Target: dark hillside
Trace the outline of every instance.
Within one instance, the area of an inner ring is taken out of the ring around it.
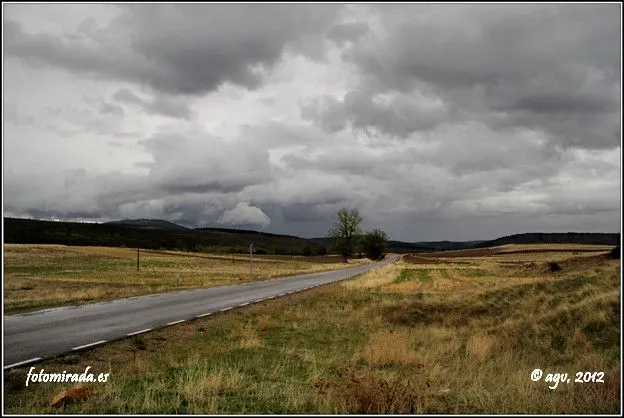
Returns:
[[[509,244],[538,244],[542,243],[563,244],[607,245],[618,245],[620,242],[620,233],[579,233],[570,232],[566,233],[529,233],[512,235],[499,238],[494,240],[482,242],[475,246],[481,248],[497,246]]]
[[[4,243],[54,244],[92,246],[137,247],[149,249],[163,249],[193,251],[201,251],[246,253],[249,249],[249,244],[253,243],[257,254],[314,255],[322,251],[321,245],[302,238],[251,231],[240,231],[233,229],[190,229],[164,221],[156,220],[140,220],[138,225],[116,222],[99,224],[85,223],[44,221],[13,218],[4,218]]]
[[[185,227],[165,220],[155,219],[123,219],[125,220],[107,222],[104,224],[109,225],[126,225],[133,226],[157,228],[166,229],[185,230],[190,229]]]

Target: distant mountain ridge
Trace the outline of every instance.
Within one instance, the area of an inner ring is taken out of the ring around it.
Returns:
[[[485,241],[482,240],[464,241],[446,241],[429,241],[417,242],[416,244],[423,247],[435,249],[439,251],[454,250],[466,249],[475,248],[479,244]]]
[[[191,229],[165,220],[157,219],[150,219],[142,218],[140,219],[122,219],[124,220],[106,222],[103,224],[116,225],[130,225],[144,227],[148,227],[168,229],[182,230],[186,230]]]
[[[620,233],[580,233],[568,232],[566,233],[530,233],[518,234],[502,237],[494,240],[486,241],[477,244],[475,248],[481,248],[498,246],[510,244],[538,244],[545,243],[599,245],[618,245],[620,242]]]

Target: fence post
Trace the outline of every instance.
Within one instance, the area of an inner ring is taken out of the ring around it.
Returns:
[[[253,243],[251,243],[249,248],[250,254],[250,279],[253,278],[252,265],[253,267],[253,260],[252,256],[253,252]]]

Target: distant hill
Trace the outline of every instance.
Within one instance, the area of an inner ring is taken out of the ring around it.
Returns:
[[[331,249],[331,240],[325,237],[308,239],[287,235],[281,235],[251,230],[244,230],[221,228],[203,228],[191,229],[168,221],[156,219],[128,219],[99,224],[87,223],[44,221],[15,218],[4,218],[4,243],[54,244],[96,246],[126,247],[152,249],[173,249],[191,251],[205,251],[231,253],[246,253],[252,242],[258,254],[310,255],[323,254]],[[528,233],[502,237],[494,240],[457,242],[448,241],[416,242],[388,241],[389,252],[412,253],[492,247],[508,244],[563,243],[618,245],[620,241],[620,233]]]
[[[409,252],[412,253],[429,252],[434,250],[433,248],[424,246],[419,243],[412,243],[399,241],[389,240],[388,243],[388,250],[392,252],[399,253]]]
[[[222,233],[234,233],[244,235],[255,234],[259,234],[268,237],[281,237],[301,239],[306,239],[304,238],[296,237],[296,236],[276,234],[252,230],[248,230],[228,228],[195,228],[194,231],[208,231]]]
[[[388,250],[392,252],[399,253],[427,252],[435,250],[435,247],[430,247],[424,246],[419,243],[413,243],[390,240],[388,242]],[[321,245],[325,246],[326,248],[330,248],[332,244],[332,240],[326,237],[310,238],[309,240]]]
[[[477,241],[435,241],[431,242],[427,241],[423,242],[416,242],[415,244],[422,247],[434,249],[437,251],[455,250],[475,248],[479,244],[485,241],[482,240]]]
[[[533,233],[517,234],[479,243],[474,247],[479,248],[491,247],[509,244],[535,244],[546,243],[569,244],[604,245],[618,245],[620,242],[620,233],[577,233],[569,232],[567,233]]]
[[[185,227],[165,220],[155,219],[147,219],[144,218],[140,219],[126,219],[118,221],[113,221],[107,222],[104,224],[113,225],[127,225],[143,227],[157,228],[168,229],[181,230],[185,230],[190,229]]]
[[[4,218],[4,243],[56,244],[92,246],[130,247],[134,248],[221,252],[228,253],[248,253],[249,244],[253,242],[256,254],[313,255],[325,252],[323,246],[303,238],[245,230],[214,228],[191,229],[162,220],[153,220],[147,219],[118,221],[99,224],[86,223],[44,221],[14,218]]]

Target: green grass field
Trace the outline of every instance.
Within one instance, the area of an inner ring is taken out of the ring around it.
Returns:
[[[50,407],[50,400],[69,384],[24,384],[28,366],[5,372],[5,413],[157,414],[162,413],[181,414],[364,414],[368,413],[495,414],[618,414],[620,402],[620,262],[599,256],[574,255],[572,248],[569,253],[535,253],[532,259],[515,260],[516,254],[461,258],[462,264],[451,258],[431,264],[403,261],[367,273],[354,279],[178,325],[42,363],[34,370],[82,372],[87,365],[95,372],[111,372],[110,382],[94,386],[94,395],[61,408]],[[573,381],[549,390],[549,382],[530,380],[531,372],[538,367],[546,373],[569,373]],[[574,383],[575,372],[604,372],[604,383]],[[546,262],[556,259],[562,271],[550,272]]]

